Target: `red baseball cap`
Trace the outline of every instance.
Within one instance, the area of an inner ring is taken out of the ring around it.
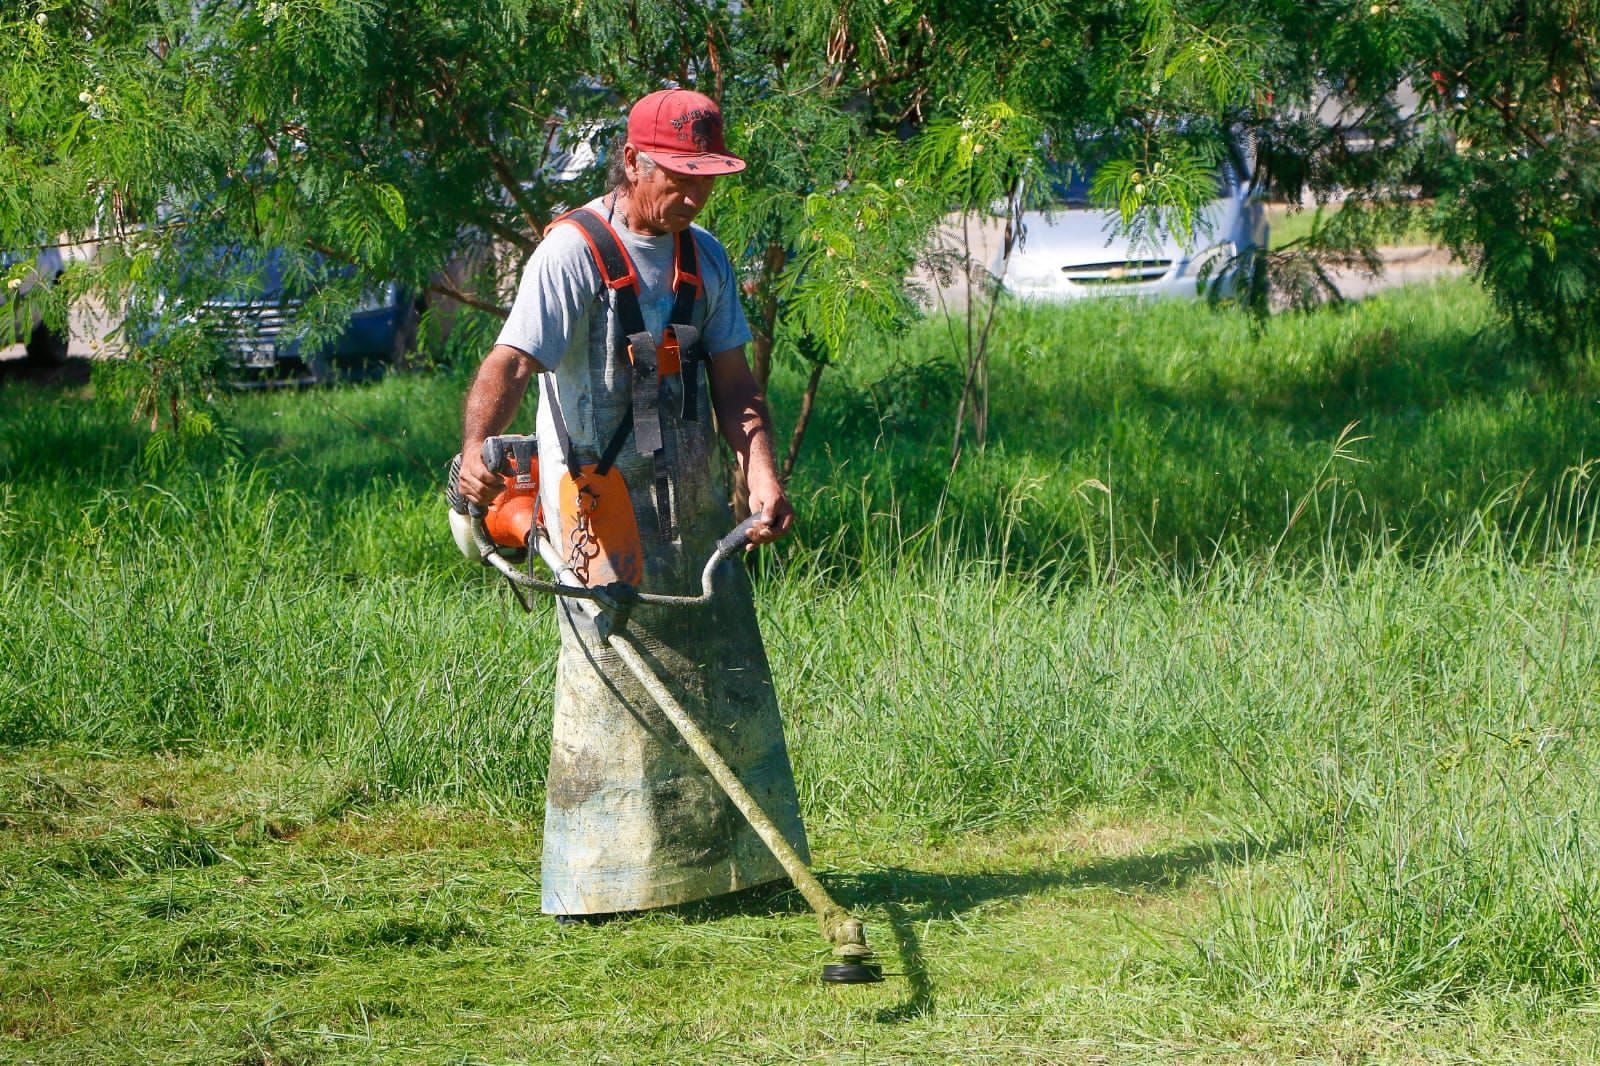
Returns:
[[[746,169],[745,161],[727,152],[725,147],[723,117],[717,102],[702,94],[685,89],[666,89],[651,93],[637,101],[628,114],[627,140],[637,149],[645,152],[660,166],[670,171],[698,176],[714,176],[735,173]]]

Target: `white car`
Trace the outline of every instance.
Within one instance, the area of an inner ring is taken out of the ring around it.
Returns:
[[[1264,210],[1239,161],[1228,161],[1218,168],[1218,197],[1199,212],[1192,232],[1182,241],[1176,234],[1152,230],[1135,241],[1118,232],[1119,213],[1090,205],[1089,194],[1093,171],[1058,169],[1052,174],[1044,208],[1022,213],[1022,239],[1003,268],[998,256],[989,266],[1007,291],[1026,300],[1057,301],[1109,296],[1174,297],[1193,298],[1201,294],[1200,281],[1205,273],[1207,285],[1220,283],[1226,292],[1233,279],[1226,268],[1244,250],[1266,247],[1268,234]]]
[[[64,333],[50,328],[42,318],[35,303],[27,298],[36,286],[53,284],[64,270],[62,251],[51,246],[36,253],[0,251],[0,279],[14,278],[20,284],[14,289],[9,282],[0,286],[0,314],[9,315],[11,320],[0,319],[0,346],[23,341],[29,360],[44,365],[58,364],[67,357],[67,339]],[[19,273],[16,266],[32,258],[32,269]]]

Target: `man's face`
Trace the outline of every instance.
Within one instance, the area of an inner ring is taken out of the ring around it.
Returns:
[[[629,221],[631,226],[646,232],[676,234],[686,229],[704,207],[715,181],[714,176],[696,176],[672,172],[658,165],[647,174],[642,173],[637,149],[630,143],[624,147],[624,162],[632,187],[630,194]]]

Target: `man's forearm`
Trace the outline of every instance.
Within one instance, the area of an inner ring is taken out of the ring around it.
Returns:
[[[769,478],[776,483],[777,477],[772,441],[770,411],[744,361],[742,349],[716,355],[713,365],[713,401],[722,435],[734,453],[745,478]]]
[[[718,353],[712,359],[710,376],[714,403],[721,431],[736,456],[744,478],[750,515],[759,520],[749,534],[750,545],[769,543],[788,532],[794,521],[794,512],[778,474],[772,447],[771,419],[766,403],[750,371],[742,347]]]
[[[756,392],[741,403],[729,405],[732,410],[724,411],[719,404],[718,416],[723,435],[730,445],[747,480],[753,477],[769,477],[776,481],[777,471],[772,443],[770,414],[764,399]]]
[[[511,423],[536,367],[532,360],[515,348],[497,344],[485,358],[468,393],[465,405],[463,439],[465,449],[474,451],[486,437],[500,433]]]

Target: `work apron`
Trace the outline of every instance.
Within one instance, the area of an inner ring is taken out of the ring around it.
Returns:
[[[542,866],[543,912],[574,915],[632,911],[690,902],[783,878],[784,871],[625,665],[598,637],[590,617],[573,601],[557,600],[561,648],[557,666]],[[717,750],[803,858],[809,853],[771,675],[742,560],[720,563],[713,605],[697,609],[636,605],[627,626],[654,672],[707,734]],[[615,463],[626,482],[644,553],[644,591],[697,594],[701,570],[717,539],[733,526],[726,492],[712,473],[712,434],[703,374],[696,374],[698,421],[681,418],[683,378],[662,378],[660,392],[662,451],[659,462],[627,442]],[[566,462],[550,426],[553,391],[581,462],[595,462],[596,444],[627,416],[632,400],[611,292],[603,290],[588,318],[588,367],[564,367],[541,392],[540,441],[545,483],[544,513],[555,545],[569,543],[554,485]],[[669,472],[671,540],[661,536],[656,481],[661,470]]]

